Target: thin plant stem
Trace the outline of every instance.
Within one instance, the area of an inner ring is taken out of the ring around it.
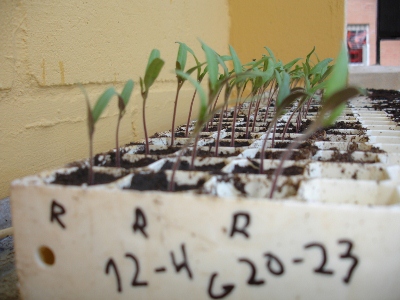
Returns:
[[[92,185],[94,184],[94,180],[93,163],[93,134],[90,134],[89,137],[89,164],[88,181],[88,185]]]
[[[145,111],[147,95],[143,95],[144,100],[143,103],[142,113],[143,117],[142,116],[143,121],[143,125],[145,137],[145,157],[146,155],[146,158],[149,153],[149,144],[147,131],[146,122],[146,116]]]
[[[237,88],[238,97],[236,100],[235,106],[234,108],[234,112],[232,124],[231,139],[230,147],[234,147],[235,137],[235,129],[237,116],[240,102],[240,99],[243,94],[244,86],[241,88],[242,90],[240,94],[240,88]]]
[[[224,106],[226,110],[228,106],[228,101],[232,91],[232,87],[226,87],[224,100],[224,104],[221,110],[218,126],[217,133],[217,138],[215,142],[215,156],[218,156],[218,151],[220,139],[220,134],[222,129],[222,125]]]
[[[251,113],[251,109],[253,105],[253,101],[251,100],[249,104],[248,114],[247,115],[246,126],[245,137],[248,138],[248,133],[250,118]],[[254,96],[253,94],[252,98]],[[254,123],[254,120],[253,121]]]
[[[119,168],[120,166],[120,155],[119,138],[119,130],[120,124],[122,117],[121,113],[120,112],[117,123],[116,136],[116,154],[115,152],[116,167]]]
[[[258,99],[256,103],[256,106],[254,116],[255,114],[254,120],[252,125],[252,129],[251,132],[254,132],[255,128],[256,120],[257,122],[257,117],[259,109],[260,103],[261,103],[262,95],[265,90],[265,89],[259,92],[259,94]]]
[[[315,122],[306,130],[306,132],[305,133],[298,137],[293,141],[282,155],[281,159],[280,157],[280,162],[273,175],[273,180],[269,196],[272,199],[277,186],[277,181],[279,176],[282,174],[283,170],[283,163],[289,158],[292,153],[294,149],[298,148],[300,144],[312,135],[315,131],[319,129],[320,125]]]
[[[191,160],[190,166],[189,169],[192,170],[194,169],[194,162],[197,152],[197,147],[198,141],[200,137],[199,133],[197,136],[196,134],[195,140],[192,151]]]
[[[185,137],[188,137],[189,124],[190,122],[192,111],[193,106],[195,97],[197,92],[197,89],[194,90],[196,91],[194,91],[190,106],[189,113],[188,117],[187,122],[185,133]]]
[[[175,122],[177,106],[179,94],[182,86],[183,86],[183,81],[182,83],[178,82],[177,87],[176,95],[174,104],[174,108],[172,121],[171,136],[171,148],[174,144],[175,134]]]
[[[266,113],[264,117],[264,122],[266,122],[268,115],[269,107],[272,101],[274,95],[278,89],[278,87],[273,81],[272,85],[273,83],[273,89],[272,94],[270,89],[270,93],[267,103]]]
[[[210,112],[215,110],[216,105],[218,101],[218,99],[222,90],[221,88],[218,92],[217,96],[216,96],[212,109],[210,106]],[[207,132],[209,129],[209,123],[212,128],[213,124],[213,121],[215,114],[208,123],[207,121],[206,130]],[[219,113],[222,114],[222,111]]]

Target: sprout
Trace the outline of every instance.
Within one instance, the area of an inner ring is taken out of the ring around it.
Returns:
[[[144,78],[140,77],[140,81],[141,93],[143,100],[142,115],[144,132],[145,136],[145,152],[147,156],[149,153],[149,144],[147,131],[145,110],[146,102],[150,87],[152,86],[159,74],[165,62],[160,58],[160,53],[158,49],[153,49],[149,57],[148,63],[146,67]]]
[[[116,93],[115,89],[112,87],[107,89],[98,99],[93,109],[91,108],[89,98],[87,92],[81,85],[80,87],[85,97],[86,102],[87,106],[88,122],[89,146],[89,171],[88,184],[91,185],[94,183],[93,162],[93,137],[95,129],[95,123],[99,120],[100,116],[108,104],[111,99]]]
[[[120,156],[119,137],[119,132],[120,122],[126,110],[126,107],[130,99],[132,91],[134,87],[134,83],[132,80],[128,80],[125,85],[121,93],[122,94],[118,94],[118,104],[119,112],[116,131],[116,167],[120,167]]]

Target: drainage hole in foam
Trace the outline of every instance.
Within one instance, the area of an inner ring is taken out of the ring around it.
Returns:
[[[38,255],[39,261],[47,266],[51,266],[54,265],[55,261],[55,257],[54,253],[49,247],[45,246],[41,246],[38,250]]]

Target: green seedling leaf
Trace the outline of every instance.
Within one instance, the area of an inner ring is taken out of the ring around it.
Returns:
[[[309,61],[311,56],[314,52],[316,48],[315,49],[315,45],[312,50],[306,57],[306,63],[309,67]]]
[[[87,114],[88,126],[89,136],[91,136],[94,132],[94,124],[92,112],[90,104],[89,96],[84,88],[80,83],[79,86],[79,87],[84,95],[87,108]]]
[[[304,76],[307,77],[309,77],[310,70],[310,66],[306,63],[302,63],[303,67]]]
[[[116,93],[115,89],[112,87],[110,88],[109,88],[100,96],[95,105],[92,111],[93,120],[93,124],[95,124],[98,120],[100,116],[108,104],[111,99]]]
[[[197,58],[194,52],[191,48],[186,45],[186,48],[188,52],[192,55],[195,60],[197,66],[199,66],[205,64],[206,63],[203,63],[201,64]],[[201,73],[201,69],[200,66],[197,70],[197,79],[200,80]],[[180,43],[179,41],[178,43]]]
[[[287,72],[283,72],[282,75],[282,79],[280,84],[276,102],[277,102],[277,106],[280,106],[282,102],[290,93],[290,76]]]
[[[179,47],[176,62],[176,69],[179,70],[184,71],[186,65],[188,48],[186,44],[184,43],[179,42]]]
[[[164,61],[161,59],[157,57],[155,58],[154,58],[152,62],[151,62],[146,70],[145,76],[143,81],[144,83],[145,91],[148,91],[150,87],[151,87],[158,76],[164,64]]]
[[[186,73],[190,75],[192,72],[193,74],[193,71],[200,69],[202,68],[200,67],[206,63],[202,63],[202,64],[197,65],[191,68],[184,73]]]
[[[338,91],[345,88],[347,84],[348,70],[348,58],[347,49],[344,44],[343,44],[335,64],[333,68],[331,76],[327,80],[327,85],[324,94],[324,101]]]
[[[213,49],[212,49],[203,42],[201,40],[202,47],[205,53],[207,62],[208,71],[210,88],[214,91],[215,91],[217,87],[218,75],[218,66],[217,55]]]
[[[302,58],[297,58],[284,65],[283,67],[286,71],[290,70],[293,66],[294,65]]]
[[[224,71],[224,75],[222,76],[223,78],[228,76],[229,75],[229,71],[225,63],[227,56],[223,56],[225,57],[223,59],[220,55],[216,54],[216,57],[218,62],[222,67]],[[221,80],[221,77],[220,78]]]
[[[326,78],[332,73],[333,67],[332,65],[329,65],[326,70],[322,75],[320,79],[320,81],[325,81]]]
[[[281,75],[278,71],[277,69],[274,69],[275,78],[279,87],[280,86],[282,85],[282,79]]]
[[[318,74],[322,73],[323,70],[328,67],[329,63],[334,60],[331,58],[326,58],[318,63],[311,69],[310,74]]]
[[[238,74],[242,72],[242,65],[238,56],[237,55],[236,51],[234,49],[230,44],[229,47],[233,63],[234,67],[234,71],[237,75]]]
[[[129,101],[134,87],[134,83],[131,79],[127,81],[121,93],[121,97],[123,101],[125,107],[127,105]]]
[[[200,108],[198,120],[201,123],[205,118],[207,113],[208,107],[208,105],[206,93],[203,88],[198,81],[194,79],[188,74],[183,72],[179,70],[175,70],[176,74],[189,81],[196,89],[199,95],[200,101]]]
[[[156,58],[160,58],[160,51],[157,49],[153,49],[150,54],[146,68],[146,73],[152,61]]]
[[[277,61],[275,56],[273,52],[269,47],[265,46],[264,48],[267,50],[274,63],[278,62]]]

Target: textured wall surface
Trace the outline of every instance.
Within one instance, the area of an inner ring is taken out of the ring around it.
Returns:
[[[267,46],[272,49],[276,57],[284,62],[288,62],[296,57],[305,57],[316,45],[316,52],[320,58],[336,57],[340,47],[340,43],[344,38],[344,0],[313,0],[291,1],[263,0],[244,1],[240,0],[229,0],[231,21],[230,42],[235,48],[243,61],[248,61],[254,58],[260,58],[262,53],[267,53],[263,47]]]
[[[212,0],[192,1],[184,0],[102,1],[82,1],[74,0],[62,2],[53,0],[35,1],[19,1],[5,0],[0,2],[0,115],[0,159],[2,174],[0,185],[0,198],[8,196],[10,180],[46,169],[58,167],[68,162],[88,156],[88,146],[85,102],[77,83],[83,83],[93,103],[104,90],[113,84],[120,92],[125,81],[131,77],[137,84],[139,76],[143,76],[149,53],[154,48],[158,48],[166,63],[148,98],[147,109],[148,130],[149,134],[170,128],[176,85],[175,77],[173,73],[178,46],[175,41],[186,42],[197,53],[202,53],[197,38],[202,39],[221,54],[227,52],[229,33],[228,3],[224,0]],[[142,108],[139,85],[136,84],[133,96],[121,125],[120,134],[121,144],[143,137],[141,113]],[[94,152],[105,151],[113,147],[118,112],[116,98],[110,104],[96,127]],[[177,124],[184,123],[193,89],[188,83],[181,92]]]

